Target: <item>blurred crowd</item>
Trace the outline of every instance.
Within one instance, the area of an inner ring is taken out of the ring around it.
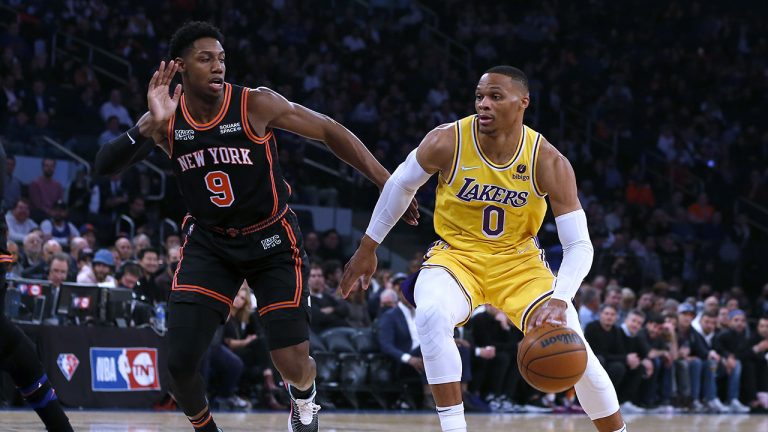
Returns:
[[[132,289],[147,305],[165,301],[178,258],[179,234],[163,220],[180,221],[184,213],[173,177],[168,176],[164,200],[147,199],[160,181],[142,166],[109,178],[91,178],[82,170],[66,185],[55,180],[57,152],[38,139],[47,135],[90,161],[100,146],[125,130],[146,110],[146,82],[159,61],[166,58],[170,34],[186,19],[210,19],[224,32],[228,81],[273,88],[290,99],[335,118],[356,133],[386,167],[392,170],[432,127],[472,113],[472,90],[481,72],[494,64],[514,64],[530,75],[532,102],[525,122],[542,132],[574,165],[595,248],[593,269],[578,299],[587,336],[607,366],[624,402],[637,409],[743,410],[766,408],[765,362],[768,285],[760,260],[768,252],[763,229],[768,220],[755,206],[768,207],[768,133],[759,122],[767,107],[768,40],[760,33],[766,5],[741,1],[710,3],[672,1],[622,2],[591,0],[588,6],[564,1],[479,3],[422,1],[436,11],[436,18],[407,0],[373,0],[367,8],[354,1],[303,2],[282,0],[244,2],[203,0],[109,2],[94,0],[56,2],[14,0],[8,2],[19,14],[0,29],[0,135],[10,156],[4,192],[10,251],[18,257],[11,272],[16,276],[113,285]],[[332,231],[319,233],[304,225],[305,244],[314,263],[308,283],[313,297],[313,329],[318,335],[334,327],[375,328],[381,352],[391,357],[399,373],[419,375],[423,369],[413,335],[398,335],[409,308],[398,300],[398,283],[418,268],[421,259],[414,256],[408,269],[380,269],[373,289],[344,301],[334,294],[346,257],[355,241]],[[485,308],[456,337],[465,363],[467,400],[480,410],[578,409],[572,395],[540,395],[520,380],[515,367],[516,344],[522,336],[494,308]],[[211,356],[212,375],[226,404],[241,408],[254,398],[276,407],[285,403],[275,398],[273,372],[258,345],[262,337],[252,314],[244,314],[218,338]],[[297,136],[279,134],[280,160],[297,202],[371,209],[376,195],[372,186],[354,186],[367,193],[350,193],[347,184],[302,165],[306,156],[353,176],[353,171]],[[67,36],[79,37],[130,63],[131,70],[85,63],[83,53]],[[40,176],[26,185],[14,175],[16,156],[41,157]],[[562,255],[551,215],[539,235],[554,270]],[[470,57],[446,55],[428,27],[433,26],[468,48]],[[234,390],[238,360],[244,373],[269,391]],[[426,184],[417,197],[428,207],[432,206],[435,183]],[[168,159],[156,153],[150,160],[170,174]],[[421,228],[425,248],[434,232]]]

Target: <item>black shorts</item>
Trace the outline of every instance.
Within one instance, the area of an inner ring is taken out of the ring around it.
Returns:
[[[234,237],[216,233],[197,224],[193,218],[186,219],[182,229],[185,235],[181,256],[173,282],[170,298],[169,326],[186,326],[192,317],[173,316],[173,303],[189,303],[205,305],[217,311],[224,323],[229,313],[229,308],[243,281],[247,280],[257,299],[257,310],[267,330],[267,338],[271,349],[282,348],[300,343],[308,339],[309,327],[309,292],[304,282],[308,276],[309,268],[308,258],[303,248],[303,241],[296,217],[292,211],[288,211],[285,216],[266,228],[251,234]]]

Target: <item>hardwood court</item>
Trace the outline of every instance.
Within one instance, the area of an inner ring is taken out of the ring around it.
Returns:
[[[180,431],[188,432],[193,430],[181,413],[164,413],[128,411],[69,411],[68,414],[76,431],[93,432],[151,432]],[[744,415],[699,415],[653,416],[628,416],[628,432],[749,432],[768,431],[768,416]],[[391,412],[385,413],[355,413],[321,412],[321,432],[349,432],[388,431],[405,432],[440,431],[436,416],[432,414]],[[469,431],[480,432],[532,431],[539,432],[593,432],[594,428],[585,416],[579,415],[467,415]],[[283,432],[287,431],[287,414],[256,413],[215,413],[215,420],[227,432],[252,432],[256,431]],[[42,431],[42,425],[34,414],[28,411],[0,411],[0,431],[7,432]]]

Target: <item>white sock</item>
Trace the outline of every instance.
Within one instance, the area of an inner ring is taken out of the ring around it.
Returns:
[[[613,432],[627,432],[627,428],[625,423],[621,428]]]
[[[448,407],[436,407],[440,419],[441,427],[443,432],[451,431],[460,432],[467,432],[466,422],[464,416],[464,406],[462,402],[460,404]]]

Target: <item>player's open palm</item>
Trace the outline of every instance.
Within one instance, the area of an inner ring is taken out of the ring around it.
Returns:
[[[154,121],[158,124],[166,124],[170,119],[177,109],[182,91],[182,84],[177,84],[171,97],[169,93],[169,87],[172,80],[178,69],[178,64],[172,60],[167,64],[163,61],[153,75],[149,83],[147,97],[149,109]]]
[[[367,289],[370,283],[372,275],[376,271],[377,263],[377,258],[375,250],[368,249],[361,245],[356,251],[349,261],[345,266],[344,272],[340,283],[339,288],[343,297],[346,299],[351,292],[361,289]]]

